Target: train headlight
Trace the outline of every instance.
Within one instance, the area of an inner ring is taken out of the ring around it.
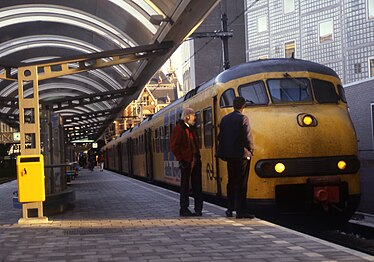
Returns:
[[[286,168],[284,164],[282,163],[277,163],[274,168],[276,172],[280,174],[283,173]]]
[[[340,170],[345,170],[347,166],[346,162],[342,160],[338,162],[337,165]]]
[[[309,115],[305,115],[302,120],[305,125],[308,126],[312,124],[313,122],[313,118]]]
[[[306,113],[301,113],[297,115],[297,122],[299,126],[304,127],[314,127],[318,125],[318,120],[317,122],[316,116],[315,118],[312,114]]]

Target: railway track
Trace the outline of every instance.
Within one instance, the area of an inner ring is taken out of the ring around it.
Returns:
[[[314,218],[307,218],[305,215],[287,216],[288,215],[275,218],[262,217],[262,219],[270,221],[274,223],[312,236],[318,238],[355,250],[374,256],[374,224],[365,223],[365,225],[356,223],[353,219],[349,222],[341,226],[330,222],[326,223],[323,221],[318,221]]]

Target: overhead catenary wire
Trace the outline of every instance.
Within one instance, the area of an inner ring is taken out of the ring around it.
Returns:
[[[254,0],[252,3],[239,14],[230,22],[229,21],[228,26],[230,26],[231,25],[243,15],[259,1],[260,0]],[[212,41],[216,38],[212,38],[207,41],[196,51],[186,60],[183,63],[183,65],[187,63],[188,62],[203,49]],[[188,39],[185,41],[189,41],[193,39]]]

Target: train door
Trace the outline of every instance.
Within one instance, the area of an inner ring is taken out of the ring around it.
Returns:
[[[152,181],[153,179],[153,164],[152,144],[152,131],[149,127],[149,129],[145,129],[144,133],[145,141],[144,145],[146,165],[146,176],[149,181]]]
[[[218,158],[216,156],[216,150],[218,139],[218,132],[217,125],[218,127],[217,116],[217,96],[214,96],[213,99],[212,121],[212,155],[213,153],[212,160],[213,165],[215,168],[215,175],[217,186],[217,194],[218,196],[222,196],[222,190],[221,186],[222,182],[222,179],[220,175],[220,170],[218,162]]]
[[[224,116],[232,111],[233,101],[235,97],[235,92],[233,88],[228,88],[230,89],[225,90],[223,94],[219,97],[215,96],[213,99],[214,116],[213,114],[214,122],[214,150],[216,150],[218,142],[219,126],[221,120]],[[228,177],[224,175],[227,171],[226,162],[222,161],[215,157],[215,163],[217,178],[217,185],[220,189],[221,195],[223,190],[226,195],[226,187],[222,187],[222,185],[226,185]]]
[[[105,158],[104,166],[106,169],[110,169],[109,160],[110,159],[109,154],[109,149],[110,148],[106,147],[104,156]]]
[[[128,155],[127,153],[128,159],[128,174],[129,176],[133,176],[133,145],[132,147],[133,140],[130,138],[128,138],[127,141],[127,149]]]
[[[124,140],[122,143],[121,149],[122,153],[122,160],[121,158],[122,164],[122,173],[124,174],[128,174],[128,157],[127,146],[128,148],[127,144],[127,140]]]
[[[205,174],[207,181],[207,186],[209,191],[213,192],[215,191],[217,195],[221,195],[221,191],[220,180],[218,176],[216,170],[215,147],[216,135],[213,127],[215,126],[214,115],[215,108],[214,103],[208,107],[203,109],[202,114],[202,129],[203,143],[202,147],[204,152],[204,160],[202,169],[203,175]]]
[[[122,173],[122,149],[121,151],[122,145],[121,147],[122,143],[120,141],[117,146],[117,153],[118,159],[117,157],[118,167],[118,172],[121,173]]]

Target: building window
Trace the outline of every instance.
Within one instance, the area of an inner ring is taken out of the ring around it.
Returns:
[[[294,58],[295,56],[295,50],[296,46],[295,45],[295,41],[289,41],[291,42],[287,42],[284,44],[285,50],[284,48],[285,52],[285,58]]]
[[[374,19],[374,0],[367,0],[367,4],[368,16],[369,19]]]
[[[259,56],[259,60],[265,60],[269,58],[269,56],[267,55],[261,55],[263,56]]]
[[[285,14],[295,11],[295,5],[294,0],[283,0],[283,8],[284,14]]]
[[[354,73],[357,74],[358,74],[362,72],[361,67],[361,63],[358,63],[354,64]]]
[[[258,20],[258,32],[262,32],[267,31],[267,17],[265,16],[261,16],[263,17],[259,17]]]
[[[319,41],[320,43],[331,42],[333,39],[333,20],[331,19],[332,20],[324,21],[319,23]]]
[[[370,57],[372,58],[369,58],[369,77],[374,77],[374,57]]]
[[[278,54],[281,52],[281,46],[276,46],[275,49],[275,53]]]

